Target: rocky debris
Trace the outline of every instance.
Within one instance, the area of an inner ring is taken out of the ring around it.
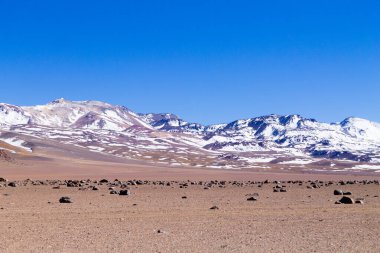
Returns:
[[[73,202],[70,197],[64,196],[65,197],[61,197],[59,200],[60,203],[73,203]]]
[[[257,198],[252,196],[252,197],[247,198],[247,201],[257,201],[258,199]]]
[[[57,186],[52,187],[52,189],[60,189],[60,186],[59,185]]]
[[[108,180],[106,179],[102,179],[98,182],[101,184],[108,183]]]
[[[217,206],[213,206],[209,209],[212,210],[219,210],[219,207]]]
[[[69,187],[77,187],[81,186],[79,181],[77,180],[69,180],[66,182],[66,186]]]
[[[334,203],[339,204],[353,204],[354,202],[355,201],[351,198],[346,196],[344,196],[338,201]]]
[[[93,185],[92,190],[96,191],[100,189],[99,188],[95,186],[94,187]]]
[[[281,185],[275,185],[277,186],[273,187],[273,192],[287,192],[287,189],[285,187],[287,186]]]
[[[343,191],[338,189],[337,189],[336,190],[335,189],[333,193],[335,194],[333,195],[343,195]]]
[[[124,195],[125,196],[130,195],[130,191],[127,189],[122,189],[121,191],[120,189],[119,195]]]
[[[182,199],[187,199],[187,196],[182,196]]]
[[[343,195],[351,195],[353,194],[349,191],[345,192],[343,192]]]
[[[0,177],[0,183],[6,183],[7,181],[7,179]]]
[[[111,194],[117,194],[119,193],[115,190],[111,190],[110,193]]]

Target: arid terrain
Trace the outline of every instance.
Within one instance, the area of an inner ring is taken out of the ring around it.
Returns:
[[[68,175],[50,173],[45,175],[52,180],[19,180],[34,174],[41,177],[36,171],[17,173],[13,176],[5,170],[8,181],[0,183],[0,235],[1,241],[0,252],[380,252],[380,245],[378,238],[380,231],[380,194],[379,177],[374,176],[313,174],[262,173],[216,170],[157,169],[156,174],[147,168],[136,168],[123,175],[117,168],[107,180],[89,179],[76,173],[75,180],[67,180]],[[334,194],[334,190],[341,190],[354,201],[362,200],[362,204],[336,204],[343,196]],[[60,203],[60,197],[68,196],[72,203]],[[145,170],[143,180],[131,180],[144,174],[139,170]],[[128,195],[119,195],[121,190],[129,189]],[[53,180],[54,176],[61,180]]]
[[[274,115],[234,121],[228,124],[205,126],[186,122],[171,114],[137,114],[124,107],[93,101],[74,102],[61,99],[42,106],[22,107],[0,103],[0,252],[380,252],[379,236],[380,232],[380,153],[380,125],[366,120],[350,118],[338,124],[321,123],[295,115],[282,116]]]

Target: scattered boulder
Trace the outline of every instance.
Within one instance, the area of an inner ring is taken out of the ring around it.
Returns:
[[[130,191],[127,189],[122,189],[124,190],[120,190],[119,195],[124,195],[125,196],[130,195]]]
[[[117,194],[119,193],[115,190],[111,190],[110,193],[111,194]]]
[[[343,195],[351,195],[353,194],[349,191],[345,192],[343,192]]]
[[[7,186],[13,187],[17,187],[17,183],[15,182],[11,182],[7,184],[9,185]]]
[[[334,195],[343,195],[343,191],[338,189],[335,189],[334,191]]]
[[[108,180],[106,179],[102,179],[98,182],[102,184],[103,183],[108,183]]]
[[[0,183],[3,182],[7,182],[7,179],[0,177]]]
[[[354,200],[353,199],[349,197],[344,196],[338,201],[342,204],[353,204],[354,202]]]
[[[73,203],[73,202],[70,197],[64,196],[65,197],[61,197],[59,200],[60,203]]]
[[[257,201],[257,198],[252,196],[252,197],[247,198],[247,201]]]

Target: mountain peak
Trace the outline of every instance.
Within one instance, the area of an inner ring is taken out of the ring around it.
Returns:
[[[56,99],[50,102],[49,104],[60,104],[70,102],[72,102],[64,99],[65,98],[58,98],[60,99]]]

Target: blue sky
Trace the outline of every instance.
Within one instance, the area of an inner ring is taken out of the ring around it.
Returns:
[[[361,117],[380,122],[380,1],[290,1],[225,1],[221,0],[145,1],[33,1],[1,0],[0,5],[0,101],[20,105],[43,104],[60,97],[72,100],[99,100],[126,106],[137,112],[173,112],[188,120],[205,124],[227,122],[237,119],[270,114],[298,114],[328,122],[339,121],[349,116]]]

